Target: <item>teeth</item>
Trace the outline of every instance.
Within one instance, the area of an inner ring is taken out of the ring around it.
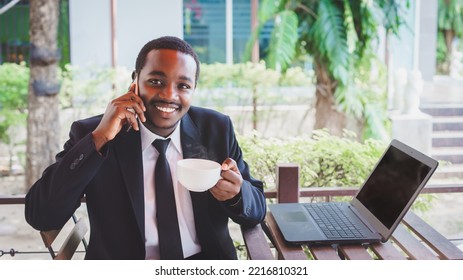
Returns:
[[[161,111],[163,112],[170,113],[174,112],[176,110],[175,108],[163,107],[159,107],[157,106],[156,108]]]

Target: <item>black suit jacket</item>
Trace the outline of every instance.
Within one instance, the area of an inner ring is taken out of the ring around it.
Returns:
[[[85,195],[91,231],[86,259],[145,259],[144,199],[143,173],[140,132],[132,130],[128,132],[123,130],[102,149],[102,156],[96,151],[91,133],[101,121],[102,115],[74,122],[71,128],[69,140],[65,143],[64,148],[56,157],[56,162],[47,168],[40,179],[32,186],[26,197],[25,214],[27,222],[37,230],[49,230],[61,228],[80,205],[81,198]],[[181,120],[181,139],[184,158],[205,158],[222,163],[228,156],[235,160],[244,179],[240,194],[242,199],[239,209],[232,207],[228,201],[222,202],[218,201],[208,192],[190,192],[194,213],[196,230],[203,254],[210,259],[236,259],[236,252],[228,230],[228,218],[246,226],[252,226],[262,221],[266,212],[266,208],[262,183],[250,177],[248,166],[243,160],[241,150],[236,140],[230,118],[212,110],[192,107]]]

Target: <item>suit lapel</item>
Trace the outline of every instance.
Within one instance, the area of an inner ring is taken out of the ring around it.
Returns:
[[[114,148],[127,190],[142,238],[144,240],[145,229],[144,212],[144,196],[143,163],[141,149],[141,143],[140,132],[132,130],[129,132],[122,131],[114,140]]]

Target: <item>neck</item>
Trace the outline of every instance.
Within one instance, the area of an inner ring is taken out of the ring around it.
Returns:
[[[173,132],[177,127],[179,123],[180,122],[175,123],[173,126],[169,127],[160,127],[156,126],[148,120],[142,124],[149,130],[153,133],[155,134],[163,137],[166,138],[172,134]]]

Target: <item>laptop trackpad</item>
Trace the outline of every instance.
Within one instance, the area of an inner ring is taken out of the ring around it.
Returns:
[[[283,219],[288,222],[307,222],[308,220],[305,214],[301,211],[292,211],[290,212],[286,212],[282,214]]]
[[[321,239],[325,237],[322,234],[317,228],[313,221],[301,210],[296,210],[292,211],[285,211],[280,213],[280,215],[274,215],[275,219],[278,220],[279,228],[283,235],[285,240],[289,242],[296,242],[298,243],[305,240],[310,236],[312,238]]]

